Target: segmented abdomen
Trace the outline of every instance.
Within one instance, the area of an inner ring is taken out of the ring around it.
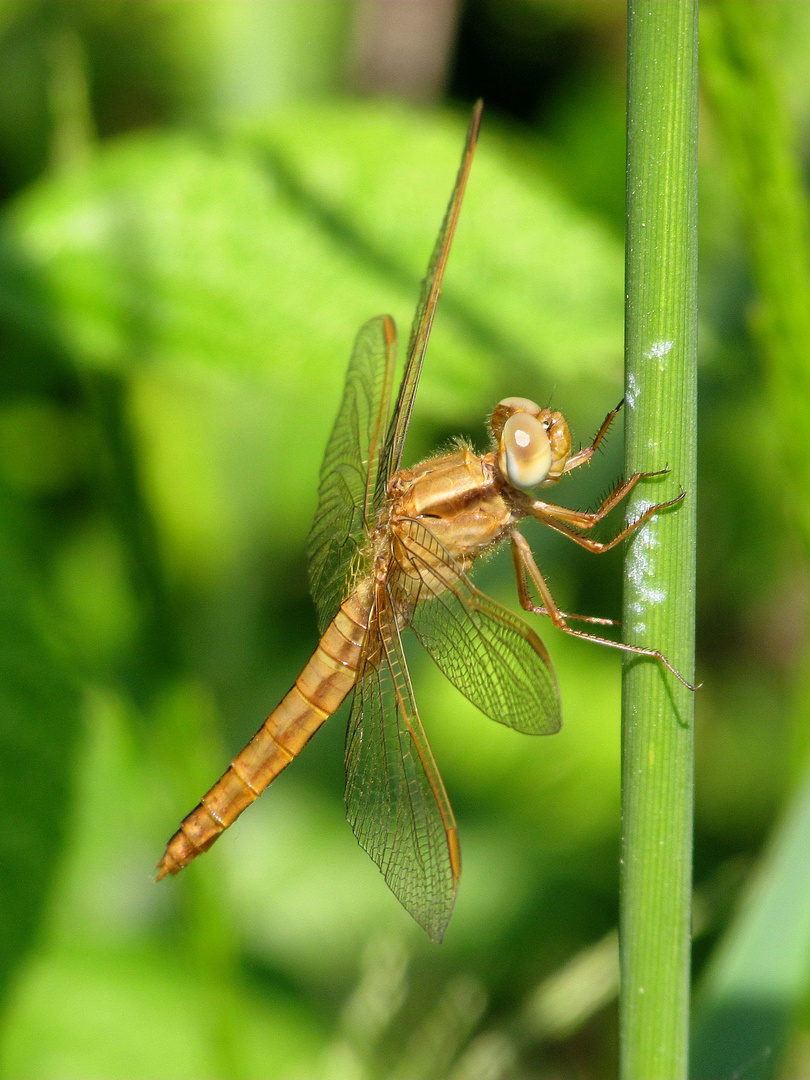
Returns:
[[[315,652],[286,696],[199,804],[184,820],[170,841],[158,866],[157,881],[169,874],[176,874],[196,856],[210,847],[217,839],[294,758],[324,721],[335,712],[354,685],[368,626],[368,610],[355,593],[345,601],[323,635]]]

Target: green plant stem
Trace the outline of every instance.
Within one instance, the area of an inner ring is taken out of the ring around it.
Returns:
[[[628,0],[628,171],[627,175],[626,466],[629,472],[670,469],[669,475],[640,483],[629,511],[634,518],[647,506],[686,491],[679,506],[656,516],[631,539],[627,555],[624,606],[625,641],[633,645],[660,650],[687,680],[693,681],[694,657],[696,442],[697,0]],[[654,660],[628,656],[623,680],[621,960],[620,1036],[622,1080],[673,1080],[686,1077],[688,1054],[694,695]]]

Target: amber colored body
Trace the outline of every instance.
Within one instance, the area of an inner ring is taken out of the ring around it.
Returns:
[[[170,841],[158,867],[158,881],[167,874],[175,874],[217,839],[294,758],[324,721],[335,712],[355,684],[359,662],[368,624],[368,608],[353,594],[344,604],[322,637],[316,650],[289,692],[200,803],[184,820]]]
[[[371,537],[374,558],[372,573],[359,582],[321,638],[318,647],[290,691],[170,840],[158,869],[158,878],[178,872],[219,837],[301,750],[322,723],[337,710],[354,686],[377,592],[387,582],[398,586],[400,598],[422,596],[418,583],[425,580],[424,566],[420,575],[413,573],[408,546],[409,524],[416,521],[424,525],[464,572],[484,552],[508,538],[512,544],[521,602],[525,609],[548,615],[557,626],[568,633],[657,658],[670,666],[655,650],[643,650],[571,629],[551,596],[524,540],[514,525],[529,514],[594,552],[608,550],[666,503],[653,507],[606,545],[580,536],[574,529],[591,529],[636,485],[638,474],[615,490],[595,513],[576,512],[537,500],[511,486],[503,477],[492,453],[480,457],[466,447],[454,453],[431,458],[413,468],[398,471],[389,484],[386,508]],[[559,476],[589,460],[617,410],[608,416],[593,445],[568,459]],[[527,575],[542,596],[543,608],[532,604],[526,582]],[[438,592],[445,588],[446,570],[432,581]],[[411,619],[404,609],[398,621],[404,626]],[[421,546],[419,558],[424,562],[429,556]],[[606,623],[611,620],[589,619],[584,621]]]
[[[447,551],[466,569],[480,553],[504,538],[508,528],[525,514],[515,512],[514,502],[507,502],[504,492],[505,486],[494,466],[493,455],[477,456],[468,447],[458,452],[429,459],[412,469],[403,469],[396,475],[389,489],[392,500],[390,531],[396,536],[398,519],[421,519]]]
[[[158,879],[178,872],[217,839],[291,761],[354,688],[345,752],[347,817],[360,844],[376,862],[392,891],[434,941],[441,941],[452,913],[461,870],[460,849],[453,811],[418,714],[400,634],[408,625],[449,680],[489,718],[528,735],[552,735],[562,723],[559,689],[547,651],[533,628],[475,588],[466,573],[478,557],[507,539],[511,546],[520,603],[526,611],[547,616],[563,632],[658,661],[684,682],[660,652],[572,629],[568,619],[610,625],[610,619],[566,615],[557,605],[516,523],[529,515],[592,553],[606,552],[683,495],[652,506],[606,543],[587,535],[650,473],[629,476],[592,512],[571,510],[536,498],[533,492],[551,486],[593,457],[621,405],[609,413],[591,444],[573,454],[566,418],[525,398],[504,398],[490,416],[492,451],[480,457],[465,445],[406,470],[400,467],[406,434],[480,124],[481,102],[474,109],[460,168],[421,291],[399,389],[395,399],[396,331],[390,316],[372,318],[359,331],[349,363],[344,390],[321,470],[317,512],[308,544],[310,583],[322,633],[317,649],[286,696],[170,840],[158,867]]]
[[[178,872],[217,839],[295,757],[323,722],[337,710],[354,686],[369,622],[374,579],[361,581],[319,641],[317,649],[287,695],[171,838],[158,869],[158,878]],[[378,582],[394,576],[407,587],[408,573],[407,541],[398,528],[404,520],[420,520],[466,570],[477,556],[505,537],[510,526],[525,514],[507,500],[504,484],[494,466],[492,454],[480,457],[468,449],[430,459],[412,469],[400,469],[390,484],[389,518],[375,531],[377,554],[373,576]]]

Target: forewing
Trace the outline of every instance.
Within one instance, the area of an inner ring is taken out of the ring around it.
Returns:
[[[388,316],[378,316],[365,324],[358,333],[350,360],[340,407],[327,446],[321,470],[318,505],[308,542],[308,557],[310,589],[317,608],[319,630],[323,633],[350,591],[353,581],[364,568],[367,529],[369,525],[383,433],[388,419],[396,349],[396,336],[393,320]]]
[[[355,692],[346,742],[346,814],[359,843],[378,865],[391,891],[434,941],[442,941],[453,907],[461,869],[455,819],[416,708],[399,634],[392,618],[381,612],[379,621],[367,644],[366,658]]]
[[[397,524],[397,532],[406,547],[408,564],[418,583],[411,582],[406,594],[403,579],[392,584],[393,601],[401,607],[410,605],[413,631],[447,678],[479,709],[494,720],[527,734],[551,734],[561,727],[560,695],[550,657],[536,633],[521,619],[478,590],[435,536],[418,520],[405,520]]]
[[[448,257],[455,231],[478,136],[483,105],[479,100],[474,109],[457,178],[422,286],[420,296],[410,334],[405,368],[396,403],[390,422],[381,458],[381,464],[377,480],[375,502],[378,507],[382,504],[389,478],[400,466],[404,442],[411,415],[422,366],[440,294]]]

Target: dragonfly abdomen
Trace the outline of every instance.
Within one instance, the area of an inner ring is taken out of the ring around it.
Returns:
[[[234,759],[228,769],[186,818],[169,842],[158,867],[157,881],[169,874],[176,874],[199,854],[208,849],[217,839],[294,758],[324,721],[335,712],[355,684],[368,623],[368,609],[354,593],[343,604],[323,635],[315,652],[288,693],[247,745]]]

